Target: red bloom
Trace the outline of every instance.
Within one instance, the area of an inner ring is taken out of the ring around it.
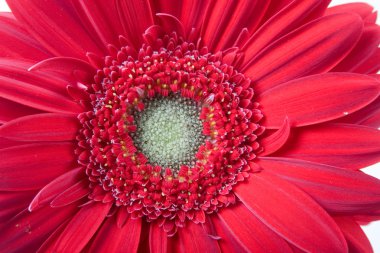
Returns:
[[[380,215],[380,181],[361,172],[361,168],[380,161],[380,78],[376,74],[380,67],[379,56],[380,28],[375,24],[376,16],[370,6],[363,4],[349,4],[327,9],[329,1],[320,0],[284,1],[124,1],[77,1],[7,0],[13,14],[0,15],[1,50],[0,55],[0,141],[1,145],[0,178],[1,223],[0,248],[3,252],[226,252],[371,252],[371,246],[357,223],[377,219]]]

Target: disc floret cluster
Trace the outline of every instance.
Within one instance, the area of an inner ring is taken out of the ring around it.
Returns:
[[[170,233],[183,225],[187,219],[199,223],[204,223],[206,215],[234,203],[236,199],[231,189],[238,181],[242,181],[248,176],[248,172],[254,168],[254,160],[261,147],[256,139],[265,129],[258,124],[262,116],[258,103],[253,102],[254,93],[250,80],[222,61],[222,56],[208,53],[207,49],[197,50],[194,44],[185,42],[175,36],[166,36],[144,44],[138,53],[133,52],[128,46],[123,46],[112,55],[106,57],[102,68],[97,71],[93,84],[88,86],[91,99],[92,110],[82,113],[79,117],[82,127],[78,136],[78,145],[77,152],[91,182],[92,193],[89,198],[105,202],[114,201],[117,206],[125,206],[133,218],[145,216],[148,221],[159,219],[165,224],[164,229]],[[166,108],[181,107],[185,112],[182,119],[171,119],[178,124],[183,124],[183,136],[179,136],[177,126],[170,126],[180,142],[195,136],[194,140],[189,141],[187,149],[193,152],[191,157],[178,151],[179,157],[159,157],[159,151],[154,149],[154,145],[161,136],[158,131],[149,130],[148,120],[158,116],[163,117]],[[153,131],[155,136],[149,136]]]

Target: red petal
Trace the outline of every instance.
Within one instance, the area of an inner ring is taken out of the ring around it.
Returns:
[[[302,126],[320,123],[341,117],[358,110],[364,107],[376,99],[380,94],[380,83],[376,80],[370,77],[356,74],[340,73],[328,73],[297,79],[277,86],[261,94],[259,102],[265,115],[263,124],[268,128],[277,128],[281,126],[285,117],[289,117],[291,124],[295,126]]]
[[[353,49],[332,71],[339,71],[350,72],[354,71],[357,67],[372,55],[378,48],[380,41],[380,26],[373,24],[367,24],[364,28],[363,33],[360,39],[356,45]]]
[[[271,18],[288,5],[294,1],[291,0],[278,0],[274,1],[270,1],[270,4],[263,20],[263,23],[269,19]]]
[[[126,222],[130,215],[129,214],[127,207],[119,207],[119,209],[116,216],[116,222],[118,227],[121,228],[126,224]]]
[[[188,222],[185,227],[178,230],[179,241],[177,246],[179,250],[177,251],[182,252],[220,252],[220,249],[218,245],[217,241],[208,236],[206,232],[200,224],[196,224],[192,222]]]
[[[224,223],[218,216],[212,215],[214,216],[210,216],[213,224],[213,228],[215,229],[215,233],[221,238],[218,241],[219,246],[222,252],[245,252],[246,250],[243,246],[241,242],[237,240],[235,235],[233,235],[231,230]],[[258,246],[256,251],[254,251],[259,253],[262,248]]]
[[[331,7],[327,9],[325,15],[329,15],[341,13],[355,13],[359,15],[364,19],[369,16],[371,15],[374,10],[374,8],[370,5],[366,3],[346,3],[348,4],[344,4]]]
[[[0,95],[4,98],[28,106],[38,109],[47,111],[51,112],[70,113],[78,113],[83,111],[82,107],[76,103],[57,93],[28,83],[19,81],[11,78],[0,77]]]
[[[325,124],[321,126],[310,127],[301,129],[294,133],[293,139],[289,141],[285,148],[280,150],[277,156],[285,156],[327,164],[342,167],[355,169],[360,168],[364,165],[369,165],[380,160],[379,152],[380,154],[380,131],[373,128],[363,126],[346,124]]]
[[[77,0],[73,2],[74,7],[78,13],[78,15],[82,20],[83,23],[87,25],[88,30],[92,33],[97,34],[99,38],[103,43],[105,45],[111,44],[118,45],[118,35],[125,35],[122,25],[119,19],[115,1],[97,1],[95,5],[92,0]]]
[[[17,141],[14,141],[4,138],[0,137],[0,147],[1,149],[10,147],[17,146],[22,144],[24,144]]]
[[[369,253],[373,252],[371,245],[367,237],[359,225],[352,218],[348,217],[334,217],[334,219],[339,226],[343,233],[347,241],[349,249],[349,252],[364,252]]]
[[[380,69],[380,61],[377,59],[380,59],[380,48],[377,48],[368,58],[354,69],[353,68],[353,72],[367,74],[376,74]]]
[[[101,253],[125,253],[123,252],[133,253],[137,252],[139,244],[141,231],[142,221],[141,217],[135,220],[128,219],[127,224],[123,228],[119,228],[116,224],[116,221],[114,217],[107,218],[107,219],[99,230],[90,247],[88,252]]]
[[[104,220],[109,211],[112,204],[106,204],[95,202],[95,203],[82,207],[77,213],[71,220],[68,224],[65,229],[57,240],[52,252],[79,252],[83,249],[99,228],[101,224]]]
[[[266,173],[261,172],[256,174],[252,174],[249,183],[240,183],[236,185],[235,192],[238,197],[251,212],[270,228],[285,239],[300,248],[308,252],[347,252],[347,246],[342,234],[336,224],[326,212],[305,193],[294,186],[276,177]]]
[[[243,205],[239,205],[232,208],[231,207],[222,209],[218,214],[220,218],[220,222],[223,222],[225,227],[229,228],[232,234],[241,244],[247,252],[275,252],[279,249],[281,249],[281,252],[292,252],[285,240],[280,237],[273,231],[265,225],[253,214]]]
[[[74,58],[68,57],[54,57],[39,62],[32,66],[27,70],[32,71],[36,71],[41,70],[45,72],[51,70],[60,72],[64,74],[69,77],[73,76],[73,74],[75,78],[75,71],[80,71],[84,76],[83,80],[87,81],[92,82],[94,76],[97,70],[86,61]],[[66,87],[68,85],[65,85],[65,89]]]
[[[60,143],[32,144],[7,148],[1,150],[2,157],[7,159],[0,159],[0,174],[1,172],[0,182],[1,190],[6,190],[11,191],[37,189],[42,187],[55,178],[72,168],[75,159],[74,152],[74,147],[72,143],[67,143],[64,142]]]
[[[377,128],[379,126],[375,125],[367,125],[366,122],[371,121],[371,118],[376,118],[376,116],[375,115],[379,113],[380,109],[380,95],[377,99],[367,106],[360,110],[352,114],[350,114],[343,118],[337,120],[336,122],[342,123],[346,123],[355,124],[365,125]]]
[[[20,25],[16,20],[9,18],[4,17],[4,15],[0,15],[0,38],[1,36],[0,55],[1,57],[24,58],[34,60],[41,60],[47,58],[52,56],[43,49],[44,48],[28,34]]]
[[[165,32],[166,30],[167,34],[169,34],[173,32],[176,32],[178,36],[180,36],[184,37],[184,33],[185,34],[183,25],[178,18],[172,15],[165,13],[157,13],[156,16],[158,20],[158,22]]]
[[[38,253],[52,252],[52,247],[53,247],[55,242],[58,238],[62,232],[63,232],[69,221],[70,220],[67,220],[61,224],[57,229],[49,235],[49,236],[42,244],[38,249],[37,252]]]
[[[77,118],[71,115],[67,115],[54,113],[46,113],[44,114],[38,114],[22,117],[9,122],[1,126],[0,127],[0,136],[8,138],[13,140],[24,141],[54,141],[75,140],[75,137],[79,128],[79,123]]]
[[[83,198],[89,194],[90,192],[88,179],[82,179],[82,180],[76,183],[69,187],[64,191],[54,198],[52,202],[51,201],[50,206],[55,208],[65,206],[75,202]]]
[[[285,144],[289,138],[290,134],[290,130],[291,130],[288,118],[286,117],[283,124],[282,125],[276,132],[269,136],[261,140],[261,144],[264,149],[264,151],[259,155],[262,156],[266,156],[275,152],[285,145]]]
[[[260,92],[267,90],[279,84],[296,78],[313,74],[323,73],[328,71],[344,58],[348,54],[359,38],[362,30],[363,24],[361,20],[357,15],[351,14],[337,14],[321,18],[305,25],[300,28],[276,41],[264,50],[248,64],[243,68],[243,72],[256,83],[255,91]]]
[[[364,120],[359,123],[362,125],[377,128],[379,128],[380,126],[380,107],[379,109]]]
[[[152,12],[149,1],[131,0],[132,1],[116,0],[116,4],[119,15],[126,34],[130,44],[136,49],[140,48],[143,41],[142,35],[147,28],[154,24],[153,19]],[[135,21],[138,20],[138,22]]]
[[[66,88],[68,80],[63,80],[58,76],[56,72],[54,73],[34,73],[27,70],[34,64],[34,62],[24,60],[8,59],[0,59],[0,75],[7,78],[13,79],[33,85],[48,90],[65,95]]]
[[[4,123],[17,118],[32,114],[41,113],[41,111],[36,109],[19,104],[6,99],[0,98],[0,109],[1,107],[0,116],[0,123]]]
[[[204,6],[209,6],[210,2],[210,0],[192,0],[188,1],[175,1],[177,5],[177,3],[182,3],[183,5],[181,11],[181,15],[176,15],[176,13],[173,13],[165,11],[158,11],[161,12],[170,13],[180,18],[180,19],[184,26],[185,30],[185,34],[190,34],[190,31],[194,28],[197,33],[199,32],[205,16],[207,9],[208,8]],[[169,3],[168,1],[164,0],[161,2]],[[173,5],[172,1],[170,4]]]
[[[285,180],[294,184],[306,192],[312,197],[325,209],[330,212],[341,213],[364,214],[375,208],[380,208],[380,180],[360,172],[353,171],[321,164],[294,159],[273,157],[261,157],[258,163],[261,168],[280,177]]]
[[[326,9],[326,1],[315,0],[307,1],[294,1],[285,7],[263,25],[248,41],[243,47],[242,49],[245,53],[245,60],[243,65],[250,60],[265,47],[274,41],[287,33],[293,29],[300,26],[308,15],[312,14],[322,6]],[[276,0],[271,2],[277,2]]]
[[[189,4],[191,4],[186,2],[188,1],[169,1],[169,2],[165,0],[156,0],[150,2],[152,13],[165,13],[171,15],[180,19],[181,13],[187,6],[186,7],[183,5]],[[203,3],[203,7],[204,9],[206,5],[207,6],[206,2]],[[196,3],[197,0],[195,0]]]
[[[244,28],[246,28],[249,34],[252,34],[262,19],[269,5],[270,1],[258,1],[245,0],[241,1],[221,1],[216,4],[209,4],[208,15],[206,18],[204,24],[203,31],[205,43],[209,48],[215,51],[219,51],[233,46],[236,39]]]
[[[152,222],[150,226],[149,235],[149,244],[150,252],[159,253],[164,253],[168,252],[168,236],[166,232],[162,228],[158,226],[158,222]]]
[[[1,227],[1,234],[0,247],[3,252],[35,252],[46,238],[64,221],[72,216],[77,209],[75,206],[69,206],[65,208],[54,209],[47,206],[36,212],[31,213],[26,210],[21,213],[16,217],[8,222],[6,225]]]
[[[24,191],[20,192],[0,192],[0,207],[1,205],[0,214],[0,226],[2,226],[5,222],[10,220],[12,218],[17,214],[24,210],[28,203],[32,199],[36,192],[34,191]]]
[[[51,1],[47,2],[43,0],[6,0],[13,13],[17,18],[37,40],[51,52],[58,56],[71,56],[79,58],[84,58],[86,52],[90,51],[92,52],[103,53],[101,51],[81,24],[78,20],[73,9],[69,4],[65,4],[59,1]]]
[[[59,194],[61,193],[74,184],[84,176],[84,172],[82,168],[78,168],[70,171],[58,177],[41,189],[31,202],[28,208],[30,212],[34,211],[40,208],[44,205],[48,203]]]

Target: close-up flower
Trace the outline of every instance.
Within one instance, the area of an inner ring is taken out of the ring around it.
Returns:
[[[362,172],[362,168],[380,162],[380,48],[380,28],[376,23],[377,13],[369,4],[353,3],[329,7],[330,0],[184,0],[180,1],[156,0],[69,0],[6,0],[12,12],[0,13],[0,252],[230,252],[374,252],[360,225],[380,219],[380,180]]]

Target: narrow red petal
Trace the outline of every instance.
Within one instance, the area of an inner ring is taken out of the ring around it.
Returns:
[[[55,208],[65,206],[75,202],[83,198],[89,194],[90,192],[88,179],[83,179],[82,180],[76,183],[69,187],[64,191],[55,197],[50,204],[50,206]]]
[[[22,105],[6,99],[0,98],[0,109],[1,107],[0,116],[0,123],[4,123],[10,121],[19,117],[22,117],[28,115],[39,113],[41,113],[41,111],[27,106]]]
[[[66,79],[62,80],[57,74],[57,72],[51,73],[36,73],[28,71],[28,70],[35,62],[25,60],[15,59],[0,59],[0,76],[4,77],[9,78],[30,84],[44,89],[65,95],[66,87],[68,82]]]
[[[53,247],[55,242],[59,237],[62,232],[63,232],[69,221],[70,220],[67,220],[64,222],[50,234],[48,238],[43,242],[36,252],[37,253],[53,252],[52,251]]]
[[[242,243],[236,239],[236,237],[232,232],[230,228],[226,226],[222,220],[217,216],[213,215],[214,216],[210,216],[215,230],[216,235],[220,237],[218,241],[219,246],[222,252],[244,252],[246,251],[246,247],[244,247]],[[259,252],[262,248],[258,246],[256,251],[254,252]]]
[[[37,189],[42,187],[58,176],[71,169],[74,164],[75,158],[74,152],[74,147],[72,143],[61,142],[63,143],[56,143],[34,144],[12,147],[1,150],[2,157],[6,157],[6,159],[0,159],[0,165],[1,169],[0,186],[1,190],[6,190],[11,191]]]
[[[102,53],[102,51],[83,27],[78,20],[72,7],[68,4],[64,4],[58,1],[51,1],[47,2],[42,0],[6,0],[13,13],[17,18],[26,28],[44,47],[57,56],[71,56],[79,58],[84,58],[86,52],[90,51],[93,52]]]
[[[73,215],[77,209],[75,206],[68,206],[64,208],[54,209],[47,206],[36,212],[31,213],[26,210],[21,213],[1,228],[1,234],[0,247],[3,252],[35,252],[49,235],[62,223]]]
[[[380,94],[380,84],[376,79],[363,75],[343,73],[327,73],[298,79],[279,85],[267,91],[260,95],[260,104],[265,115],[263,124],[268,128],[277,128],[281,126],[285,117],[288,117],[292,125],[297,126],[302,126],[320,123],[342,117],[354,112],[366,106],[376,99]]]
[[[36,210],[40,208],[44,205],[48,203],[55,198],[55,197],[80,180],[85,174],[82,168],[78,168],[70,171],[58,177],[41,189],[38,193],[33,199],[29,205],[28,210],[31,212]]]
[[[369,253],[373,252],[371,245],[367,237],[361,228],[354,219],[350,217],[346,217],[342,216],[343,217],[334,217],[334,219],[339,226],[343,233],[347,241],[349,249],[349,252],[364,252]]]
[[[329,15],[341,13],[355,13],[359,15],[363,19],[364,19],[371,15],[374,10],[374,8],[370,5],[366,3],[346,3],[348,4],[343,4],[331,7],[327,9],[325,15]]]
[[[179,18],[183,9],[185,6],[183,5],[189,4],[185,1],[175,1],[169,2],[165,0],[154,0],[156,1],[151,1],[151,7],[152,13],[164,13],[175,16],[175,17]],[[205,8],[205,2],[203,8]]]
[[[225,49],[227,49],[233,45],[243,28],[247,29],[248,34],[252,34],[256,29],[261,21],[271,1],[257,1],[243,0],[245,1],[231,2],[234,4],[230,15],[224,16],[226,19],[225,24],[223,24],[223,20],[219,20],[219,24],[218,29],[219,36],[214,35],[215,51],[219,51]],[[208,31],[212,34],[213,36],[212,31]],[[207,30],[206,33],[207,36]]]
[[[85,81],[93,81],[93,78],[96,72],[96,69],[86,61],[70,57],[54,57],[39,62],[29,67],[28,71],[38,71],[40,70],[44,72],[51,70],[55,71],[55,72],[59,71],[66,75],[71,76],[75,75],[75,71],[80,71],[84,76]]]
[[[130,1],[116,0],[116,4],[118,12],[120,17],[126,34],[130,44],[134,46],[135,49],[137,49],[141,46],[143,39],[142,35],[147,28],[154,24],[153,17],[153,13],[149,1],[144,1],[134,0]],[[136,22],[137,19],[140,22]]]
[[[23,144],[25,144],[17,141],[13,141],[6,138],[0,137],[0,148],[2,149],[10,147],[17,146]]]
[[[99,39],[104,43],[102,44],[106,46],[109,44],[118,45],[118,35],[125,35],[122,24],[119,19],[115,1],[99,1],[94,4],[94,2],[90,0],[76,0],[71,2],[78,13],[78,16],[82,19],[82,23],[84,23],[89,31],[94,33],[98,35]]]
[[[29,191],[13,192],[3,191],[1,192],[0,193],[0,204],[1,208],[0,211],[0,226],[1,226],[6,222],[10,220],[19,213],[24,210],[28,203],[32,199],[36,192],[34,191]]]
[[[360,39],[351,52],[336,66],[331,71],[338,71],[349,72],[353,71],[362,63],[372,55],[378,48],[380,41],[380,26],[373,24],[367,24],[364,28],[363,33]]]
[[[121,228],[124,226],[125,226],[127,220],[130,216],[127,207],[119,207],[119,209],[116,215],[116,222],[118,227]]]
[[[366,60],[359,65],[354,68],[353,71],[353,72],[366,74],[377,74],[380,69],[380,61],[378,60],[380,57],[380,48],[377,48]]]
[[[200,31],[200,29],[203,22],[207,9],[208,8],[204,6],[208,6],[210,4],[210,0],[189,0],[185,1],[181,1],[182,3],[183,5],[181,10],[181,14],[179,15],[180,19],[184,26],[186,34],[190,34],[190,32],[193,28],[198,34]],[[164,2],[168,2],[165,0],[161,1]],[[176,14],[174,13],[170,13],[174,15]],[[179,3],[180,1],[175,1]],[[164,11],[159,11],[162,12],[166,12]]]
[[[377,128],[380,126],[372,125],[374,126],[365,124],[366,121],[371,121],[371,118],[375,116],[380,110],[380,96],[370,104],[362,109],[354,113],[350,114],[343,118],[337,120],[336,122],[342,123],[355,124],[365,125]]]
[[[379,128],[380,126],[380,108],[375,112],[373,113],[368,117],[360,122],[361,125],[367,126],[375,128]]]
[[[263,24],[279,12],[288,5],[294,1],[291,0],[278,0],[274,1],[270,1],[270,4],[268,8],[262,21]]]
[[[266,171],[275,174],[283,179],[296,185],[307,193],[312,197],[325,209],[330,212],[338,213],[365,214],[375,208],[380,208],[380,180],[360,172],[353,171],[331,166],[294,159],[274,157],[262,157],[258,162],[259,166]]]
[[[0,17],[0,36],[2,40],[0,47],[0,57],[23,58],[33,60],[41,60],[52,56],[48,52],[24,30],[16,20],[5,17],[2,14]]]
[[[308,252],[347,252],[347,246],[342,234],[337,226],[327,212],[326,212],[305,193],[294,186],[276,177],[261,171],[260,173],[252,174],[248,183],[240,183],[235,187],[235,192],[238,197],[249,210],[261,221],[278,234],[288,241],[300,248]]]
[[[360,36],[363,25],[362,20],[356,14],[337,14],[321,18],[305,25],[278,40],[269,46],[243,68],[243,72],[255,82],[255,91],[262,92],[271,88],[279,84],[299,77],[327,72],[332,68],[346,56],[357,42]]]
[[[140,239],[142,221],[141,217],[135,220],[131,219],[128,219],[127,224],[123,228],[119,228],[116,224],[115,216],[106,219],[106,220],[99,230],[90,247],[88,252],[101,253],[122,253],[126,252],[131,253],[136,253],[137,251]]]
[[[380,152],[380,131],[373,128],[363,126],[346,124],[323,124],[325,125],[316,126],[300,129],[296,132],[294,134],[292,141],[287,145],[285,149],[280,150],[280,155],[301,156],[305,158],[315,156],[332,156],[343,155],[347,156],[350,155],[371,153]]]
[[[308,1],[302,0],[304,1],[294,1],[285,7],[263,25],[247,42],[242,49],[245,53],[245,59],[243,65],[250,60],[265,47],[277,39],[289,32],[293,29],[300,26],[305,18],[309,15],[313,14],[321,5],[325,6],[328,1],[324,1],[316,0]],[[271,2],[277,2],[276,0]]]
[[[217,213],[221,220],[218,222],[223,222],[226,227],[230,229],[231,232],[236,239],[241,242],[241,246],[243,246],[247,252],[274,252],[279,249],[283,252],[292,252],[288,245],[286,241],[280,237],[273,231],[268,227],[261,222],[258,218],[243,205],[239,205],[232,208],[231,207],[221,210]]]
[[[192,222],[188,222],[185,228],[181,228],[177,231],[179,238],[178,236],[179,241],[177,246],[179,252],[216,252],[214,253],[221,252],[217,241],[208,236],[206,232],[200,224],[196,224]]]
[[[54,246],[53,252],[80,252],[86,245],[97,231],[104,220],[109,211],[112,204],[106,204],[95,202],[95,203],[87,205],[81,208],[68,224],[57,240]]]
[[[178,18],[172,15],[165,13],[157,13],[156,16],[160,25],[167,34],[169,34],[173,32],[176,32],[178,36],[180,36],[184,37],[185,35],[185,31],[183,25]]]
[[[261,144],[264,149],[264,151],[259,155],[262,156],[266,156],[275,152],[285,145],[285,144],[288,140],[290,136],[290,131],[291,129],[289,121],[287,117],[285,117],[285,119],[281,127],[275,132],[271,135],[261,140]]]
[[[78,113],[83,111],[82,107],[78,104],[72,101],[60,94],[31,84],[13,79],[12,78],[0,77],[0,95],[4,98],[28,106],[41,110],[52,112],[69,113]]]
[[[167,233],[162,229],[164,228],[159,227],[158,222],[152,222],[150,226],[149,235],[149,247],[151,252],[158,253],[167,253],[168,251],[168,237]]]
[[[69,115],[60,114],[54,113],[48,113],[44,114],[38,114],[27,116],[10,121],[0,127],[0,136],[8,138],[13,140],[24,141],[57,141],[74,140],[77,132],[79,128],[79,123],[76,117]]]

